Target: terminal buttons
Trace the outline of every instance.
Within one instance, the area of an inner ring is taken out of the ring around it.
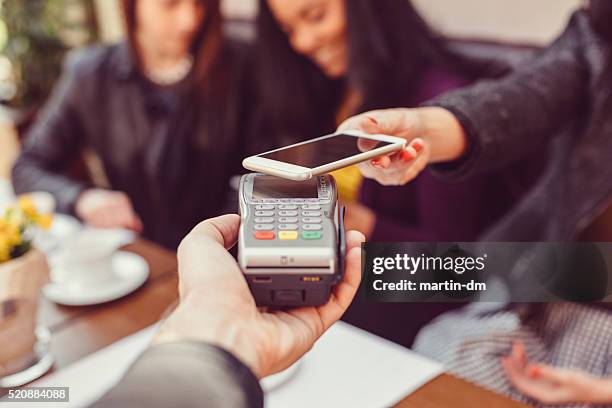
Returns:
[[[254,238],[258,240],[272,240],[276,237],[275,236],[274,232],[270,231],[258,231],[254,233]]]
[[[296,231],[280,231],[279,234],[279,239],[282,240],[296,240],[298,237],[298,232]]]
[[[316,240],[321,239],[322,235],[321,231],[302,231],[301,235],[302,239],[307,240]]]
[[[278,214],[279,216],[284,217],[294,217],[298,215],[298,212],[296,211],[291,211],[286,210],[282,211],[279,211]]]
[[[297,230],[298,228],[298,224],[280,224],[279,227],[280,230],[288,230],[286,231],[293,230]]]
[[[302,230],[307,231],[320,231],[322,228],[323,227],[319,224],[304,224],[306,225],[302,225]]]

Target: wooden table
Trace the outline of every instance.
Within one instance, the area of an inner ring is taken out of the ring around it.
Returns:
[[[136,292],[122,299],[102,305],[87,307],[62,307],[43,299],[41,309],[41,319],[50,328],[52,335],[52,352],[55,358],[54,370],[60,370],[68,365],[156,322],[168,307],[177,300],[177,263],[174,253],[144,240],[139,240],[124,248],[144,257],[149,264],[151,273],[147,282]],[[472,408],[478,406],[486,407],[515,408],[526,406],[447,374],[442,374],[400,402],[397,407],[437,408],[442,407]]]

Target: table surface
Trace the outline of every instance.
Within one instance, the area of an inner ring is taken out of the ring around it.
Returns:
[[[52,352],[55,358],[55,364],[52,371],[60,370],[68,365],[158,321],[165,310],[177,300],[177,266],[175,254],[153,243],[140,239],[124,248],[145,257],[150,267],[150,277],[140,289],[125,298],[102,305],[83,307],[68,307],[56,305],[43,298],[40,311],[42,321],[49,327],[52,334]],[[442,374],[431,381],[398,403],[397,407],[407,407],[436,408],[441,407],[472,408],[476,405],[481,406],[492,406],[502,408],[515,408],[527,406],[514,401],[447,374]]]

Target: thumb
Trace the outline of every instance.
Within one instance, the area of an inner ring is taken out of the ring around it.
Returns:
[[[359,124],[359,128],[366,133],[373,134],[378,134],[382,133],[377,120],[373,115],[364,115],[364,117],[360,120]],[[358,146],[359,150],[363,152],[371,150],[376,147],[379,143],[378,141],[370,139],[358,138]]]
[[[231,248],[237,240],[240,223],[240,217],[236,214],[227,214],[221,216],[205,220],[197,225],[184,239],[189,241],[212,240],[222,245],[227,249]]]
[[[570,372],[559,368],[552,367],[547,365],[539,364],[530,364],[528,367],[528,375],[533,378],[547,381],[553,383],[564,384],[569,381],[571,377]]]

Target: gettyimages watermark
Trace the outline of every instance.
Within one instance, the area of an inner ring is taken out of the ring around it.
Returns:
[[[539,242],[524,243],[496,242],[483,243],[467,242],[385,243],[368,242],[363,244],[362,261],[362,294],[367,300],[381,302],[439,302],[462,301],[519,302],[548,302],[557,301],[602,302],[612,301],[612,243],[573,242],[569,243]]]

